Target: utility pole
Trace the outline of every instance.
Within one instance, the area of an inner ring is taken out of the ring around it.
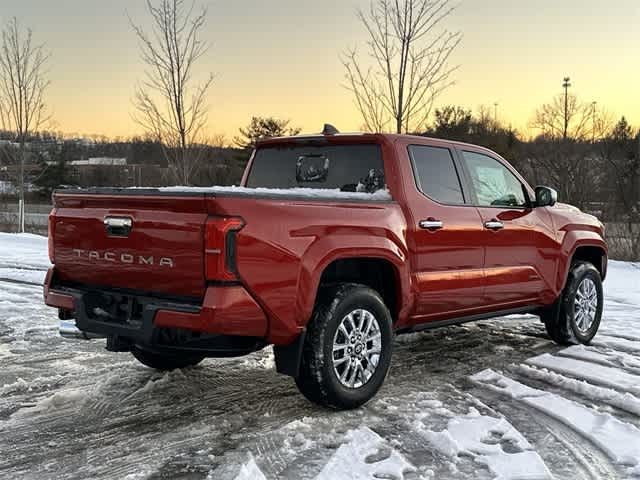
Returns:
[[[497,126],[498,120],[498,107],[499,103],[497,102],[495,102],[494,105],[494,121],[496,124]]]
[[[568,134],[569,113],[568,112],[568,88],[571,87],[570,78],[568,76],[564,78],[563,87],[565,91],[564,106],[564,123],[563,138],[566,139]]]

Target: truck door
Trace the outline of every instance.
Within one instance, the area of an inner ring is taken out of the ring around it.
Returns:
[[[524,183],[506,163],[482,151],[476,151],[471,147],[458,149],[472,188],[473,203],[477,206],[483,224],[482,243],[485,247],[485,303],[495,309],[507,309],[536,303],[541,293],[546,287],[538,267],[541,263],[538,245],[544,242],[545,232],[540,227],[545,225],[546,220],[540,217],[540,210],[532,208]]]
[[[408,173],[415,181],[408,181],[406,187],[407,204],[411,217],[408,234],[408,241],[411,255],[413,282],[416,290],[416,302],[413,323],[418,324],[471,314],[483,305],[484,291],[483,265],[484,259],[484,248],[480,240],[483,234],[483,228],[479,212],[471,204],[462,187],[460,168],[454,149],[447,142],[436,142],[432,145],[412,145],[400,146],[400,160],[404,157],[409,165]]]

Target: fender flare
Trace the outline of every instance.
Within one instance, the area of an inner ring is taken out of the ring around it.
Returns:
[[[602,265],[595,265],[599,270],[602,269],[603,275],[603,280],[606,273],[606,260],[608,257],[608,249],[604,240],[598,235],[593,232],[581,231],[571,231],[566,234],[563,244],[562,251],[558,268],[558,274],[556,280],[556,288],[558,293],[564,289],[572,262],[577,250],[582,247],[589,247],[596,248],[602,251],[604,260]]]
[[[392,266],[396,274],[397,292],[400,308],[398,319],[403,319],[412,304],[408,259],[406,247],[398,245],[388,238],[361,234],[331,235],[322,238],[312,244],[304,254],[298,280],[298,288],[309,293],[298,297],[296,305],[297,317],[304,327],[311,316],[315,303],[322,275],[326,268],[332,263],[337,260],[352,258],[370,258],[388,261]]]

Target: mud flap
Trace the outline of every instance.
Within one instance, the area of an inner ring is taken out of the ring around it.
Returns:
[[[276,371],[281,374],[287,375],[296,378],[299,376],[300,364],[304,343],[306,336],[306,328],[291,344],[283,346],[274,346],[273,350],[274,352],[276,367]]]
[[[545,324],[545,319],[558,323],[559,319],[562,308],[562,293],[554,302],[554,303],[546,307],[540,309],[540,321]]]

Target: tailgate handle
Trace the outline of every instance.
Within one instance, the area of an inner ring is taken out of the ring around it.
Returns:
[[[131,230],[132,226],[132,219],[128,217],[107,217],[104,219],[104,223],[106,231],[109,236],[126,237],[128,236]]]

